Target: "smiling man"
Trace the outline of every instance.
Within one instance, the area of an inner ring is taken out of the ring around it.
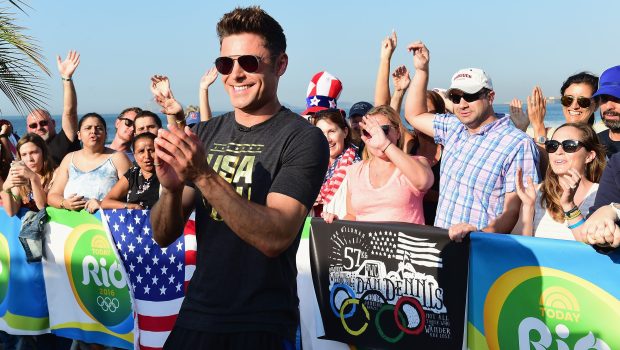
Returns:
[[[327,167],[329,150],[321,131],[281,105],[277,96],[278,81],[287,69],[286,39],[279,23],[258,7],[236,9],[224,15],[216,27],[220,42],[220,55],[215,64],[234,110],[224,115],[182,130],[172,123],[169,130],[160,130],[156,142],[157,176],[164,189],[151,214],[154,238],[162,246],[168,245],[181,235],[184,222],[195,207],[198,250],[196,269],[189,286],[175,326],[164,347],[168,349],[293,349],[299,347],[298,327],[299,319],[296,279],[296,254],[304,220],[318,193]],[[195,191],[182,190],[186,181],[194,184]]]
[[[447,97],[454,103],[454,114],[427,114],[426,93],[429,75],[430,53],[423,43],[417,42],[408,46],[414,55],[415,74],[406,103],[406,119],[414,128],[431,137],[444,146],[440,174],[440,191],[435,226],[448,228],[451,239],[461,241],[469,232],[481,230],[487,232],[510,233],[518,220],[521,203],[515,189],[517,168],[523,169],[524,178],[532,177],[534,183],[538,182],[537,165],[539,156],[537,148],[532,139],[515,127],[508,115],[496,114],[492,108],[495,95],[490,77],[482,69],[470,68],[460,70],[453,75]]]

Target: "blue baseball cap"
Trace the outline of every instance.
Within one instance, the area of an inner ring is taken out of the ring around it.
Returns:
[[[186,125],[190,126],[199,122],[200,122],[200,113],[198,112],[189,112],[185,120],[186,121]]]
[[[373,105],[367,102],[363,101],[355,103],[350,109],[349,112],[349,118],[352,118],[356,116],[363,116],[367,114],[369,110],[373,109]]]
[[[602,95],[609,95],[620,99],[620,65],[609,68],[604,71],[601,75],[599,79],[599,87],[596,93],[591,97],[596,97]]]

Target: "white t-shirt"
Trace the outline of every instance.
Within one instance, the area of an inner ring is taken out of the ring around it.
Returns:
[[[571,230],[567,226],[565,221],[561,223],[554,220],[545,208],[540,205],[540,186],[537,190],[536,204],[533,227],[535,237],[570,240],[575,240]],[[593,205],[599,185],[598,183],[593,183],[581,204],[578,206],[584,217],[589,213],[589,208]],[[512,233],[521,234],[522,228],[521,217],[512,232]]]

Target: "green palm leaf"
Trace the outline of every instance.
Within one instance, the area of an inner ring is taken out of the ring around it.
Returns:
[[[8,8],[0,8],[0,90],[20,113],[26,115],[31,109],[45,107],[46,91],[46,86],[39,75],[41,71],[49,76],[50,72],[42,62],[44,58],[39,47],[35,43],[33,38],[22,33],[26,28],[19,26],[15,23],[15,14],[10,12]],[[26,5],[20,1],[8,1],[19,9],[24,11],[16,2]]]

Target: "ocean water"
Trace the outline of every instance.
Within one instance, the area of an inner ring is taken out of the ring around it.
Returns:
[[[547,104],[547,113],[545,119],[546,126],[557,126],[562,124],[565,120],[562,111],[562,106],[559,104]],[[21,136],[26,133],[26,124],[25,117],[19,116],[6,116],[1,119],[6,119],[12,122],[14,128],[16,133]],[[115,130],[114,126],[117,114],[102,114],[102,115],[106,121],[107,127],[107,144],[114,138]],[[498,104],[494,106],[495,111],[499,113],[509,113],[509,105],[505,104]],[[60,132],[60,127],[61,115],[53,115],[54,119],[56,120],[57,126],[56,130]],[[214,111],[214,115],[220,115],[225,112]],[[165,116],[161,115],[160,116],[165,122]],[[294,110],[295,112],[299,113],[303,110]],[[598,116],[596,120],[600,119]]]

